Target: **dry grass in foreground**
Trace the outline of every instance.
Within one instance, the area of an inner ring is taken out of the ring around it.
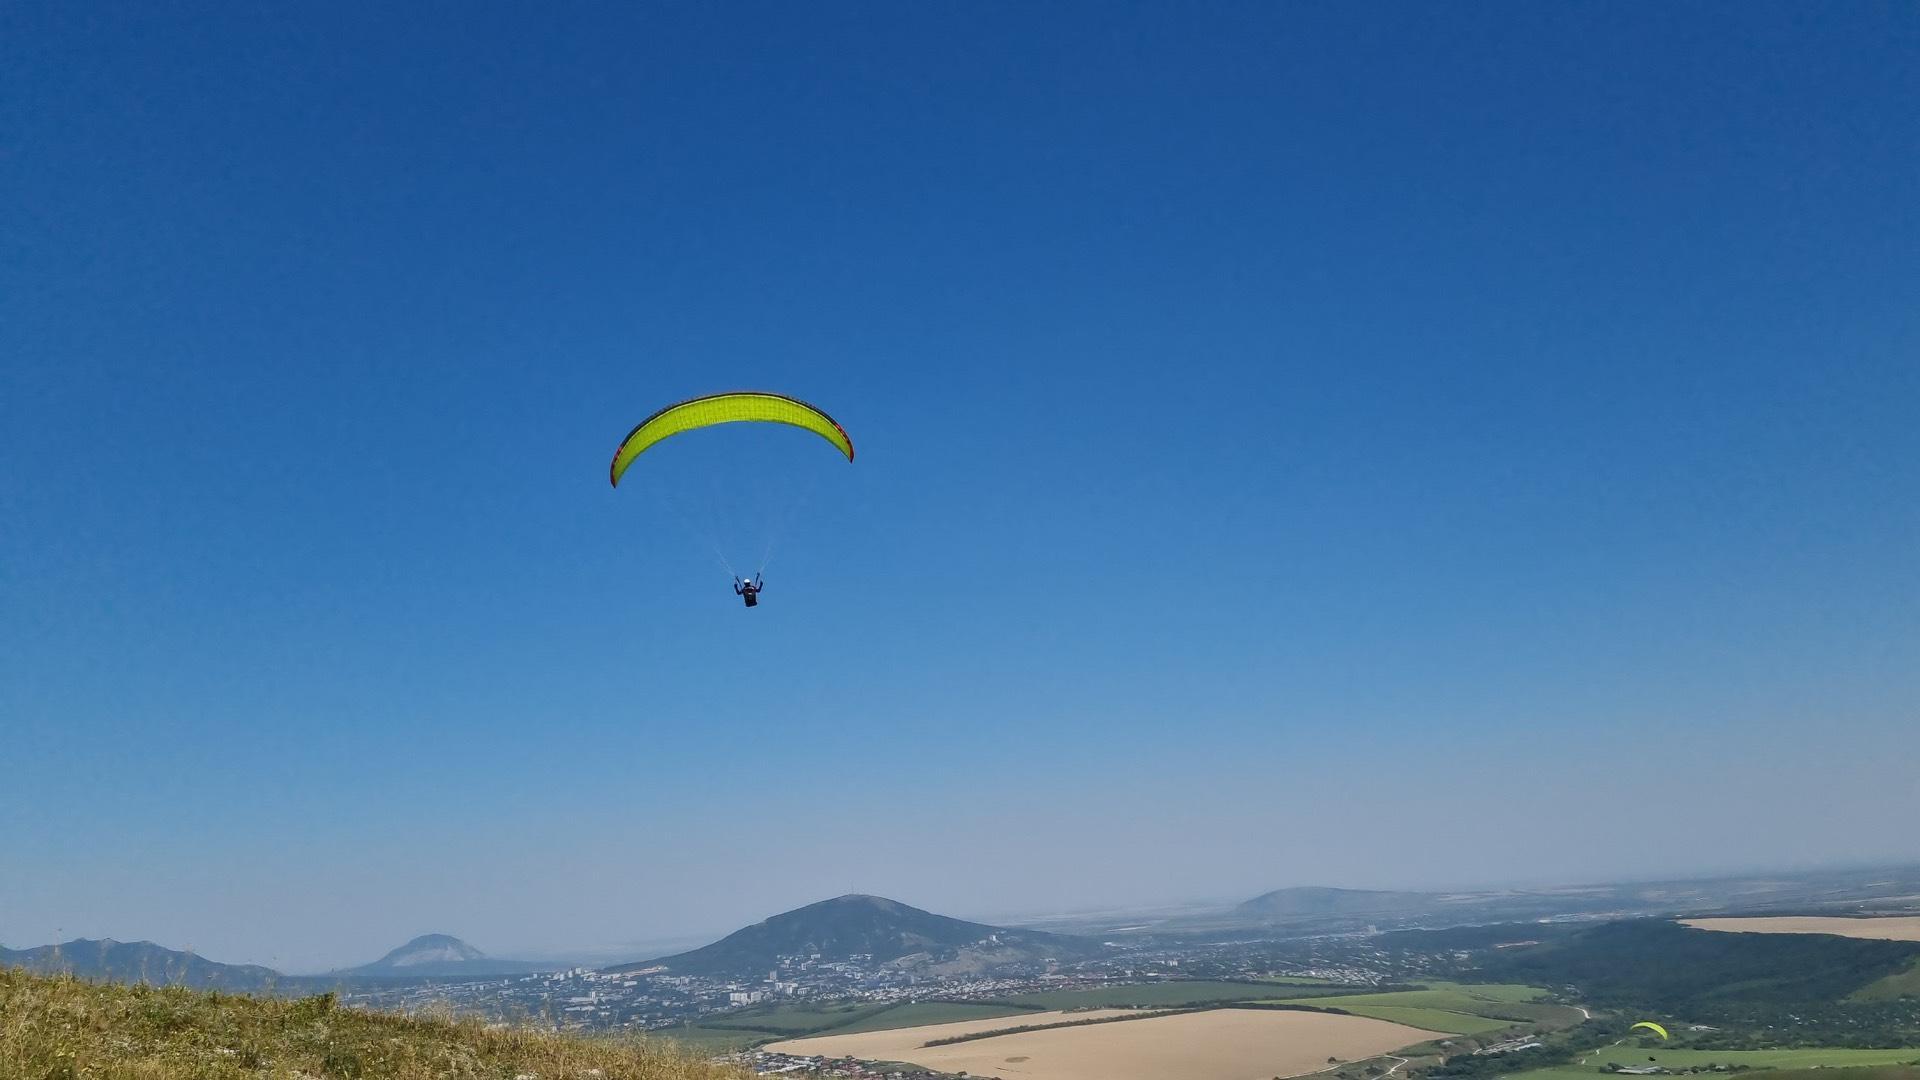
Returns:
[[[652,1040],[605,1040],[521,1029],[489,1029],[477,1021],[402,1017],[335,1007],[331,994],[302,999],[270,999],[169,988],[94,984],[63,976],[37,976],[18,970],[0,970],[0,1076],[10,1080],[436,1080],[447,1078],[491,1080],[736,1080],[741,1074],[691,1058],[670,1044]]]

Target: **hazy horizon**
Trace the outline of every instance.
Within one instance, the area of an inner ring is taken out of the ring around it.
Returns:
[[[0,13],[0,497],[0,942],[137,938],[297,973],[356,965],[432,929],[508,958],[715,935],[806,902],[866,891],[959,917],[1251,896],[1289,884],[1390,888],[1692,876],[1780,865],[1920,861],[1920,304],[1920,26],[1910,7],[1248,4],[577,9],[571,16],[520,6],[194,11],[23,1]],[[781,391],[830,411],[860,449],[853,464],[807,432],[745,423],[671,439],[610,489],[607,462],[632,426],[670,401],[735,387]],[[678,492],[780,539],[714,553],[655,497]],[[728,578],[771,554],[765,602],[744,611]]]
[[[686,917],[677,931],[646,925],[629,932],[610,923],[609,936],[596,940],[570,936],[564,930],[521,922],[498,926],[499,942],[459,926],[425,923],[383,939],[363,927],[345,934],[350,918],[302,923],[306,938],[340,942],[338,953],[306,952],[304,960],[286,960],[303,954],[269,939],[256,946],[266,953],[231,955],[186,941],[146,934],[82,931],[58,926],[42,939],[20,940],[0,936],[0,946],[20,949],[76,939],[148,940],[169,948],[189,950],[219,962],[263,964],[290,975],[324,974],[368,963],[418,935],[448,933],[496,958],[607,964],[655,957],[692,948],[784,911],[845,894],[880,895],[943,915],[990,923],[1017,924],[1020,920],[1098,912],[1137,913],[1158,909],[1227,907],[1276,889],[1305,886],[1439,892],[1517,890],[1649,882],[1678,879],[1783,875],[1809,872],[1904,867],[1920,864],[1910,857],[1869,857],[1732,863],[1593,877],[1554,875],[1474,879],[1439,876],[1423,879],[1368,882],[1313,880],[1287,881],[1233,893],[1169,895],[1139,893],[1133,901],[1090,899],[1044,906],[992,906],[994,900],[978,901],[986,906],[962,907],[879,887],[854,887],[780,899],[764,910],[746,910],[725,920],[704,923],[697,917]],[[694,908],[734,907],[712,902],[714,898],[675,893],[680,900]],[[617,923],[618,913],[602,913]]]

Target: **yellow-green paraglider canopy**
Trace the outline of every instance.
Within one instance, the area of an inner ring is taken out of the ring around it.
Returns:
[[[1663,1040],[1667,1040],[1669,1037],[1667,1030],[1660,1024],[1650,1021],[1641,1021],[1630,1026],[1629,1030],[1640,1028],[1646,1028],[1657,1034]]]
[[[855,451],[845,430],[826,413],[800,400],[777,394],[757,391],[723,393],[694,398],[663,408],[636,426],[618,448],[610,469],[610,478],[614,487],[641,453],[670,436],[703,427],[736,422],[766,422],[786,424],[814,432],[836,447],[851,463]]]

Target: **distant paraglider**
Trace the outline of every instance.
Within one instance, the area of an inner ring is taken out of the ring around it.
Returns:
[[[744,606],[749,608],[757,606],[759,594],[764,588],[764,583],[760,574],[756,573],[751,579],[744,581],[737,577],[734,581],[734,592],[743,598]]]
[[[763,422],[787,424],[820,434],[852,463],[855,451],[845,430],[826,413],[809,404],[787,396],[763,392],[732,392],[692,398],[663,408],[636,426],[617,449],[610,468],[610,481],[615,487],[639,455],[668,437],[704,427],[737,422]]]
[[[824,411],[798,399],[770,392],[742,391],[699,396],[664,407],[635,426],[617,448],[609,472],[611,485],[617,487],[639,457],[667,438],[694,430],[731,423],[750,422],[780,424],[798,428],[820,436],[852,463],[855,451],[848,433]],[[736,572],[723,542],[709,534],[708,540],[720,562],[733,574],[733,589],[748,608],[757,606],[764,584],[761,574],[770,555],[777,526],[769,526],[759,568],[750,573]]]
[[[1663,1041],[1669,1039],[1668,1031],[1660,1024],[1650,1021],[1640,1021],[1630,1026],[1629,1031],[1644,1028],[1658,1035]]]

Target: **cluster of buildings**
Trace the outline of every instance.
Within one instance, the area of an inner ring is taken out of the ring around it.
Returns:
[[[1493,1043],[1479,1048],[1472,1052],[1477,1056],[1492,1056],[1542,1048],[1545,1044],[1531,1034]]]
[[[549,973],[460,980],[433,980],[383,987],[356,987],[342,992],[343,1003],[360,1007],[400,1011],[449,1006],[461,1014],[582,1031],[652,1030],[725,1021],[724,1014],[785,1001],[887,1003],[927,1000],[992,1001],[1039,991],[1093,989],[1106,985],[1172,978],[1247,978],[1283,971],[1365,987],[1392,980],[1394,973],[1345,951],[1338,959],[1302,955],[1276,967],[1273,958],[1247,954],[1245,943],[1210,943],[1124,951],[1066,967],[1041,962],[988,974],[932,975],[858,954],[833,960],[816,953],[782,956],[759,978],[671,973],[659,968],[619,971],[578,968]]]
[[[862,1080],[948,1080],[950,1074],[932,1072],[915,1068],[879,1065],[850,1058],[835,1059],[818,1056],[805,1056],[756,1051],[747,1051],[720,1059],[741,1067],[759,1076],[781,1076],[801,1078],[828,1077]]]
[[[343,1004],[376,1009],[407,1011],[431,1006],[451,1006],[456,1012],[524,1023],[540,1023],[559,1029],[590,1030],[643,1029],[677,1023],[738,1007],[730,997],[744,989],[738,983],[671,976],[608,972],[577,968],[561,972],[467,980],[432,980],[391,987],[354,988],[341,994]]]

